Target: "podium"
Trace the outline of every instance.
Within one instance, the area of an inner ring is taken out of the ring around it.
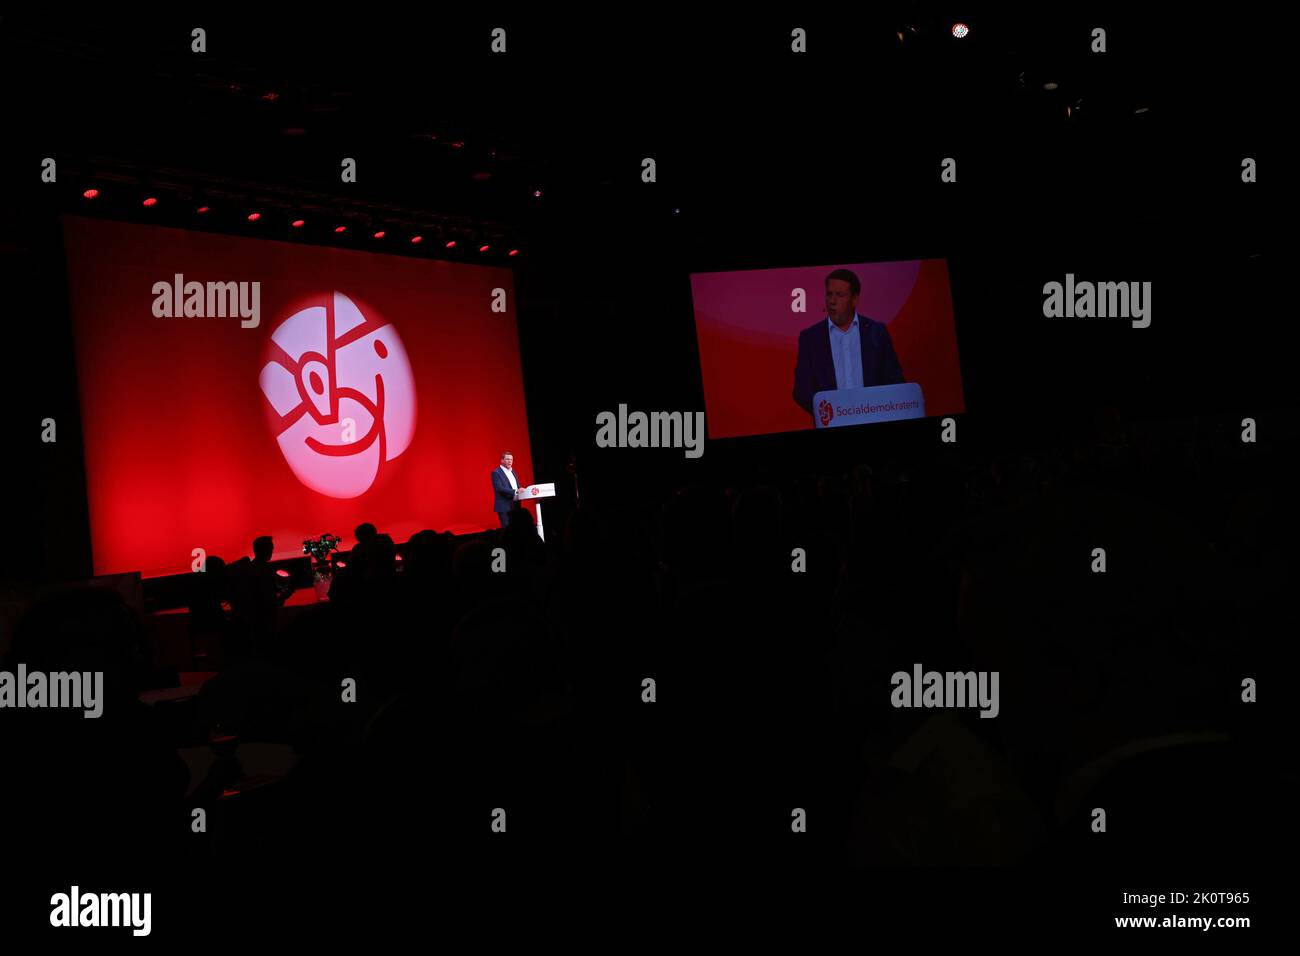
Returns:
[[[537,513],[536,528],[539,536],[544,542],[544,534],[542,514],[541,499],[555,496],[555,483],[543,483],[541,484],[533,484],[518,488],[515,493],[514,500],[521,503],[531,501],[537,501]]]
[[[816,428],[823,428],[925,417],[925,403],[921,385],[914,383],[899,384],[851,389],[824,390],[813,395],[814,424]]]

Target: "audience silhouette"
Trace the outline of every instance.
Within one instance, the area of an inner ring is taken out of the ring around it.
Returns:
[[[114,852],[177,860],[196,851],[219,860],[272,847],[309,867],[343,844],[378,866],[411,822],[392,805],[419,806],[428,820],[480,820],[486,807],[509,806],[522,841],[597,860],[625,846],[670,847],[740,865],[811,860],[869,865],[1137,863],[1154,852],[1166,860],[1225,859],[1251,842],[1282,790],[1269,782],[1286,744],[1269,739],[1237,697],[1268,641],[1267,621],[1295,619],[1287,588],[1294,575],[1292,469],[1211,458],[1194,440],[1170,442],[1106,416],[1089,440],[1033,455],[996,455],[981,463],[885,461],[791,482],[683,486],[659,506],[596,507],[591,492],[543,544],[525,510],[505,528],[465,538],[422,530],[401,547],[367,522],[335,570],[328,601],[280,613],[287,589],[272,564],[273,540],[257,537],[252,560],[209,558],[188,602],[191,637],[219,645],[217,675],[183,706],[142,705],[150,657],[143,623],[112,593],[82,588],[34,600],[18,625],[4,663],[48,670],[103,670],[108,701],[101,722],[20,712],[4,742],[18,829],[35,840],[61,839],[73,855]],[[919,663],[938,670],[998,670],[1003,696],[999,720],[980,720],[976,712],[896,709],[889,704],[889,675]],[[427,837],[438,852],[476,860],[489,829],[454,823]],[[187,845],[184,817],[196,799],[223,813],[223,841]],[[58,836],[88,793],[120,823]],[[293,751],[293,767],[259,779],[245,755],[272,744]],[[805,842],[782,840],[796,806],[818,819]],[[1095,807],[1107,807],[1120,840],[1090,840]],[[1108,549],[1107,572],[1090,572],[1092,548]],[[177,753],[212,752],[188,774]],[[643,704],[646,677],[655,680],[658,707]],[[355,703],[341,704],[344,682],[355,681]]]

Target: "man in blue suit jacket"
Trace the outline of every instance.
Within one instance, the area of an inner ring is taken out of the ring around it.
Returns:
[[[513,472],[513,455],[509,452],[502,454],[501,465],[492,472],[491,477],[494,495],[494,509],[503,528],[509,524],[511,514],[522,507],[514,498],[514,493],[522,483]]]
[[[841,269],[832,272],[826,279],[826,307],[828,318],[800,332],[792,396],[795,402],[810,415],[814,414],[812,399],[817,392],[830,389],[864,387],[904,383],[904,375],[886,326],[856,313],[861,283],[851,270]]]

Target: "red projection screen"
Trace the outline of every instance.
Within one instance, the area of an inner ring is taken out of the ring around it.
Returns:
[[[350,544],[352,528],[367,520],[400,543],[424,528],[462,533],[496,526],[489,475],[504,450],[512,451],[520,478],[533,478],[510,270],[70,217],[64,223],[85,452],[94,574],[140,570],[145,576],[191,571],[194,548],[230,561],[249,553],[254,536],[272,534],[277,558],[299,555],[303,538],[331,531]],[[505,289],[505,312],[493,312],[494,289]]]
[[[826,324],[826,282],[831,271],[846,269],[860,280],[857,313],[885,326],[905,381],[918,384],[924,392],[926,417],[940,417],[964,412],[965,406],[947,261],[930,259],[692,274],[691,282],[710,439],[804,430],[814,427],[811,417],[792,398],[792,378],[798,362],[801,333]],[[792,307],[792,290],[805,292],[805,311],[796,312]],[[828,346],[824,360],[832,361]]]

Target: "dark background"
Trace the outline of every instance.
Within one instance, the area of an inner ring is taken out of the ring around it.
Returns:
[[[58,217],[64,211],[195,227],[196,200],[211,201],[210,230],[370,248],[368,225],[399,234],[432,224],[461,239],[457,258],[472,258],[467,237],[522,251],[513,261],[536,478],[560,482],[564,509],[573,508],[572,456],[583,501],[664,500],[683,482],[782,480],[898,458],[983,457],[1048,449],[1092,431],[1104,410],[1157,433],[1214,432],[1229,447],[1245,415],[1258,420],[1261,445],[1288,456],[1295,443],[1293,319],[1282,293],[1277,41],[1286,23],[1042,11],[1027,16],[956,11],[896,18],[747,16],[742,23],[644,15],[490,20],[404,13],[330,26],[169,16],[144,19],[4,17],[0,24],[0,84],[5,96],[5,200],[0,210],[0,280],[12,295],[3,333],[10,547],[2,575],[38,583],[87,576],[89,556],[76,389]],[[689,291],[690,272],[922,256],[949,259],[968,413],[960,417],[956,450],[939,445],[937,420],[710,443],[697,461],[676,450],[596,449],[595,416],[599,411],[703,409]],[[1124,320],[1045,320],[1042,287],[1070,272],[1079,280],[1152,282],[1152,326],[1139,331]],[[1092,915],[1115,894],[1094,888],[1077,905]],[[810,54],[789,54],[789,30],[807,28]],[[489,54],[489,30],[508,28],[508,55]],[[338,182],[340,157],[358,159],[358,184]],[[207,28],[208,54],[189,53],[189,30]],[[58,185],[38,181],[44,156],[59,160]],[[39,443],[39,420],[58,420],[58,444]],[[1089,52],[1091,27],[1107,28],[1108,53]],[[275,210],[254,226],[241,219],[250,202]],[[1256,158],[1260,182],[1241,183],[1241,159]],[[940,182],[940,161],[957,159],[958,183]],[[657,159],[658,183],[640,182],[643,157]],[[79,195],[92,180],[105,193],[92,208]],[[955,896],[926,882],[903,896]],[[973,32],[958,42],[946,30],[960,18]],[[353,223],[345,241],[317,223]],[[304,207],[311,229],[287,227]],[[164,197],[155,211],[138,205],[150,193]],[[440,242],[425,242],[422,255],[446,254]]]
[[[505,57],[486,53],[492,21],[412,20],[404,27],[363,21],[343,31],[268,22],[207,24],[209,54],[190,54],[186,18],[71,24],[7,20],[4,64],[13,165],[4,226],[6,284],[21,305],[6,351],[21,419],[55,417],[62,437],[56,447],[16,443],[18,460],[47,498],[19,518],[50,542],[50,571],[73,578],[89,568],[75,388],[57,214],[62,209],[198,228],[197,196],[214,207],[203,226],[252,235],[378,248],[369,232],[402,218],[448,225],[447,235],[499,237],[493,253],[515,246],[527,404],[539,477],[560,479],[572,454],[586,495],[618,494],[631,477],[649,488],[706,473],[815,471],[901,442],[931,444],[937,422],[717,443],[697,462],[671,450],[595,450],[595,414],[624,402],[641,411],[703,408],[689,291],[689,272],[879,258],[949,258],[968,407],[960,440],[1028,448],[1110,406],[1141,420],[1252,413],[1272,435],[1291,400],[1291,323],[1267,304],[1277,301],[1277,177],[1269,175],[1273,128],[1264,119],[1272,89],[1262,29],[1245,31],[1247,43],[1211,42],[1189,22],[1063,15],[980,19],[961,42],[944,32],[958,15],[809,21],[809,56],[789,56],[784,22],[603,24],[510,24]],[[1138,331],[1121,321],[1043,319],[1041,286],[1070,272],[1079,280],[1153,282],[1153,325]],[[245,196],[282,204],[254,225],[243,221]],[[385,248],[406,252],[413,228],[390,225]],[[1240,158],[1251,155],[1264,171],[1255,185],[1240,182]],[[1090,53],[1090,25],[1106,22],[1108,53]],[[177,185],[153,211],[138,205],[160,182]],[[338,182],[340,157],[358,159],[359,183]],[[59,184],[39,183],[39,160],[58,159]],[[958,183],[939,182],[939,163],[957,158]],[[655,157],[659,182],[642,184],[640,160]],[[89,204],[79,194],[92,178],[105,195]],[[332,235],[333,222],[352,223],[347,240]],[[426,241],[423,254],[447,254],[441,243]],[[462,237],[457,258],[478,256]]]

